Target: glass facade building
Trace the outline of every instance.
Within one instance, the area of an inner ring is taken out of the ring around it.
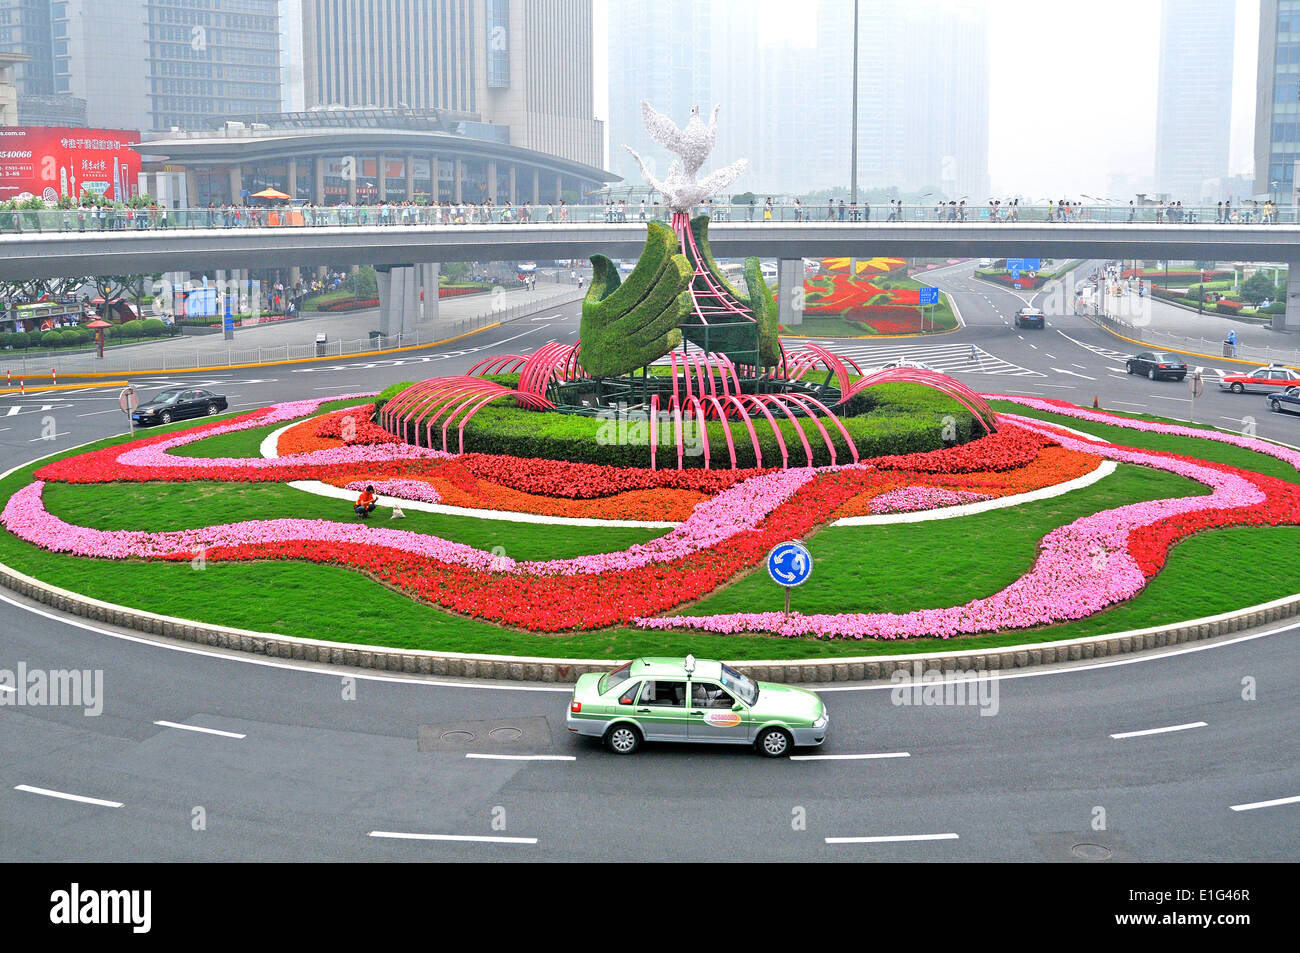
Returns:
[[[1297,185],[1296,166],[1300,161],[1300,0],[1261,0],[1255,128],[1255,194],[1289,205],[1295,203]]]

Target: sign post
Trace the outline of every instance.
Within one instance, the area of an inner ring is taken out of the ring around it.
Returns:
[[[796,540],[778,544],[769,552],[766,563],[770,577],[785,589],[785,615],[790,612],[790,589],[805,583],[812,573],[812,558],[808,549]]]
[[[133,437],[134,434],[134,421],[133,414],[139,405],[139,396],[133,386],[129,385],[119,393],[119,404],[123,412],[127,415],[130,426],[130,432]]]
[[[923,334],[925,330],[925,310],[926,306],[935,306],[938,302],[939,289],[936,287],[922,287],[919,291],[919,303],[922,309],[922,318],[921,327]],[[934,331],[933,322],[933,312],[931,312],[931,325],[930,330]]]
[[[1195,399],[1202,394],[1204,389],[1202,369],[1198,368],[1191,375],[1189,381],[1189,387],[1191,394],[1191,403],[1189,415],[1189,421],[1194,423],[1195,411]]]

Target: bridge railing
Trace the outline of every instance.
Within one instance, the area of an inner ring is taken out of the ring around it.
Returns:
[[[1274,363],[1300,367],[1300,349],[1268,346],[1262,347],[1240,344],[1236,345],[1230,354],[1225,352],[1226,346],[1223,341],[1200,337],[1195,338],[1131,323],[1110,315],[1089,310],[1088,315],[1094,322],[1124,337],[1141,342],[1154,350],[1170,350],[1187,352],[1215,357],[1233,357],[1237,360],[1262,365]]]
[[[93,350],[62,353],[37,349],[26,351],[0,351],[0,371],[14,387],[20,379],[48,378],[52,371],[65,376],[95,372],[128,374],[161,371],[197,370],[238,365],[300,361],[320,357],[343,357],[398,348],[426,346],[451,339],[497,324],[506,324],[554,307],[578,300],[583,293],[575,288],[453,321],[437,321],[411,332],[383,335],[376,332],[359,339],[252,347],[232,344],[223,347],[218,344],[188,349],[167,348],[160,343],[106,348],[104,359],[96,358]],[[236,331],[239,338],[256,331]],[[314,322],[310,333],[314,335],[319,323]]]
[[[142,209],[104,208],[25,210],[0,209],[0,234],[117,231],[122,232],[170,229],[306,228],[317,227],[494,224],[637,223],[651,220],[668,221],[666,208],[650,204],[637,206],[564,205],[488,206],[465,205],[314,206]],[[1298,220],[1296,207],[1274,208],[1270,213],[1264,205],[1223,208],[1207,206],[1172,209],[1149,206],[1089,205],[1049,206],[926,205],[896,206],[885,204],[838,205],[753,204],[716,201],[695,208],[694,214],[708,214],[716,222],[855,223],[1015,223],[1038,222],[1124,224],[1295,224]]]

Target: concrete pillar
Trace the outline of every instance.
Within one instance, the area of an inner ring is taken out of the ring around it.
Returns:
[[[347,179],[348,185],[348,203],[354,205],[357,203],[357,179],[361,171],[359,167],[362,161],[360,157],[356,157],[354,169],[352,176]]]
[[[377,273],[380,308],[380,332],[386,336],[414,332],[420,319],[418,280],[415,267],[411,265],[390,265],[377,267]]]
[[[512,163],[509,168],[509,200],[512,204],[517,204],[517,169],[516,165]]]
[[[324,180],[325,163],[323,159],[315,156],[312,160],[313,177],[312,198],[313,203],[317,205],[322,205],[325,203]]]
[[[381,203],[386,201],[386,180],[385,157],[381,152],[377,158],[377,181],[378,195],[377,202]]]
[[[292,199],[297,199],[297,193],[298,178],[297,173],[297,160],[290,158],[287,162],[288,175],[287,176],[287,186],[286,191]]]
[[[783,326],[790,327],[802,324],[803,318],[803,295],[804,265],[802,259],[788,260],[783,259],[778,261],[778,320]]]
[[[489,201],[495,204],[497,200],[497,189],[498,185],[497,168],[497,164],[495,160],[488,160],[487,167],[487,196]]]
[[[1272,328],[1276,331],[1300,331],[1300,262],[1290,262],[1289,265],[1285,304],[1287,309],[1283,315],[1272,315]]]
[[[562,174],[558,173],[556,175],[555,202],[558,203],[562,198]]]
[[[453,163],[454,169],[453,201],[460,204],[463,200],[463,185],[464,165],[462,159],[456,158]]]
[[[439,316],[439,298],[438,291],[440,272],[440,263],[434,262],[417,265],[419,287],[422,294],[422,322],[436,322]]]
[[[200,205],[199,200],[197,180],[197,175],[193,169],[187,169],[185,173],[186,195],[186,205],[191,208],[196,208]]]
[[[405,199],[408,201],[414,201],[414,154],[408,153],[404,158],[405,184]]]
[[[439,181],[438,175],[439,171],[438,158],[436,154],[432,153],[428,157],[430,165],[430,200],[432,204],[440,203]]]
[[[236,163],[231,165],[229,168],[231,199],[231,203],[236,205],[240,203],[242,190],[242,171],[240,165]]]
[[[541,204],[540,195],[540,175],[538,167],[534,167],[532,171],[532,197],[531,201],[535,205]]]

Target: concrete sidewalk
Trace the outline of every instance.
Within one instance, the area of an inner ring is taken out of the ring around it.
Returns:
[[[56,351],[0,352],[0,374],[9,373],[15,381],[21,376],[29,381],[48,380],[53,369],[60,375],[136,373],[153,370],[168,371],[301,360],[317,356],[336,357],[398,348],[425,346],[579,300],[582,294],[575,285],[538,282],[535,291],[518,288],[439,300],[437,320],[421,321],[414,332],[372,340],[370,334],[379,328],[379,309],[337,314],[314,313],[302,319],[235,328],[233,341],[226,341],[223,334],[192,335],[108,349],[101,360],[91,351],[63,353]],[[315,343],[319,332],[328,336],[323,349]]]

